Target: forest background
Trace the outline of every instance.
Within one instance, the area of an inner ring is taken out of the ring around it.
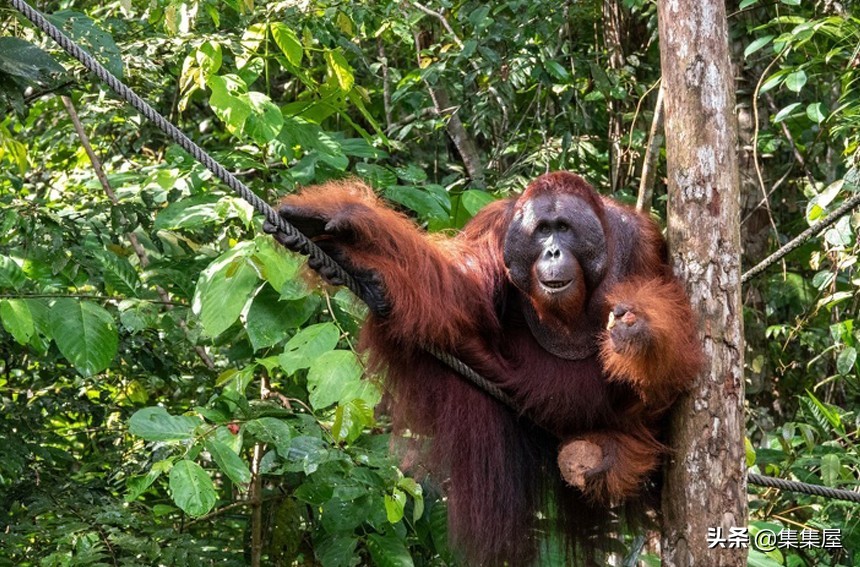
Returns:
[[[354,342],[365,311],[347,291],[307,283],[300,275],[302,259],[279,250],[245,203],[3,4],[0,18],[0,565],[456,565],[447,544],[445,506],[436,488],[404,475],[389,453],[389,422],[374,410],[382,395],[381,383],[366,374]],[[634,205],[638,196],[665,222],[665,155],[660,148],[658,100],[660,69],[655,2],[639,0],[453,2],[176,0],[65,1],[36,3],[52,20],[269,202],[297,187],[351,175],[363,179],[433,232],[457,229],[490,201],[513,194],[542,172],[563,169],[579,172],[604,193]],[[728,3],[730,39],[737,84],[744,268],[749,267],[857,192],[860,128],[860,23],[857,2],[744,0]],[[858,234],[856,211],[745,286],[747,463],[759,472],[835,487],[857,488],[860,469],[857,447],[860,403]],[[860,523],[856,505],[809,496],[754,489],[750,502],[750,530],[841,528],[844,549],[799,548],[750,553],[750,565],[853,565],[860,553]],[[614,553],[616,564],[660,564],[640,533],[621,532]],[[541,565],[564,564],[550,531]]]

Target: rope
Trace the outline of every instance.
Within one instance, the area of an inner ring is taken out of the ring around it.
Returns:
[[[276,213],[271,207],[200,147],[100,64],[37,11],[22,0],[10,0],[12,6],[55,41],[66,51],[111,88],[117,95],[130,104],[250,204],[281,232],[291,238],[293,245],[288,248],[315,260],[363,300],[368,296],[354,278],[314,243]],[[426,351],[471,382],[475,386],[516,412],[517,407],[513,399],[504,393],[498,386],[481,375],[455,356],[431,346]],[[833,489],[811,484],[785,480],[748,473],[748,483],[856,502],[860,502],[860,494],[845,490]],[[809,232],[807,238],[823,229],[860,202],[860,194],[846,203],[743,276],[743,282],[759,273],[803,242],[794,243]]]
[[[840,206],[829,214],[823,219],[809,227],[789,242],[784,245],[761,262],[742,275],[742,283],[745,283],[765,270],[786,255],[791,252],[835,222],[845,214],[860,204],[860,193],[845,201],[845,202]]]
[[[756,485],[773,488],[785,491],[797,492],[820,496],[832,499],[842,500],[860,503],[860,493],[843,489],[837,489],[806,483],[781,479],[752,473],[748,473],[748,482]]]

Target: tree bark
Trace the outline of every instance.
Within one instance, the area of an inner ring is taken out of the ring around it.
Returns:
[[[743,414],[743,327],[740,288],[739,182],[737,161],[734,81],[730,63],[725,3],[717,0],[659,0],[658,11],[664,95],[669,200],[668,233],[674,264],[700,317],[700,331],[709,367],[698,377],[690,393],[680,400],[671,418],[670,441],[674,455],[667,468],[663,493],[663,566],[718,565],[746,565],[747,548],[709,547],[709,530],[720,530],[725,538],[732,528],[746,527],[747,512]]]

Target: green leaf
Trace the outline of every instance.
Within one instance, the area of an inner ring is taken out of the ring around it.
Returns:
[[[257,350],[274,345],[286,338],[289,331],[298,327],[307,321],[319,306],[320,300],[318,296],[310,296],[301,299],[290,301],[281,300],[279,294],[269,286],[263,286],[253,300],[245,318],[245,326],[253,348]]]
[[[252,110],[248,101],[233,93],[242,94],[247,88],[241,78],[235,75],[226,75],[222,76],[214,75],[206,82],[212,92],[209,103],[216,115],[227,127],[230,132],[236,135],[241,134],[246,121]]]
[[[339,171],[344,171],[349,164],[349,160],[343,152],[338,141],[329,134],[325,132],[317,125],[297,116],[293,116],[285,119],[283,128],[278,138],[280,142],[291,148],[298,146]]]
[[[284,118],[279,108],[265,94],[257,92],[249,92],[246,96],[252,112],[248,117],[244,129],[244,134],[261,146],[275,139],[280,132],[284,124]]]
[[[116,255],[108,251],[106,251],[100,255],[101,262],[103,269],[103,277],[106,285],[109,291],[127,297],[135,297],[140,284],[139,276],[129,261],[125,258]]]
[[[212,224],[220,223],[221,219],[216,209],[217,204],[221,196],[213,194],[204,194],[183,199],[169,205],[158,213],[153,226],[154,230],[164,230],[193,229]]]
[[[303,55],[303,46],[294,31],[281,22],[277,22],[270,24],[270,30],[275,42],[286,57],[290,64],[296,67],[300,67]]]
[[[232,134],[249,138],[258,145],[263,145],[275,139],[284,126],[284,118],[280,110],[265,94],[258,92],[247,92],[247,86],[241,77],[234,75],[212,76],[206,82],[212,91],[209,102],[219,119],[223,121]]]
[[[848,346],[842,350],[837,359],[837,371],[842,375],[849,375],[853,370],[857,357],[857,353],[855,347]]]
[[[281,245],[276,243],[272,237],[267,235],[260,235],[255,239],[256,249],[252,258],[262,278],[269,282],[274,290],[281,292],[288,280],[298,279],[298,275],[303,263],[299,255],[287,253]],[[301,295],[297,297],[282,297],[282,299],[298,299],[305,296],[310,292],[306,291]]]
[[[405,166],[395,168],[395,172],[399,178],[407,183],[414,184],[419,184],[425,182],[427,179],[427,175],[424,170],[411,163]]]
[[[759,50],[763,47],[769,44],[775,36],[773,35],[769,35],[758,38],[754,41],[748,45],[744,52],[744,58],[746,58],[753,53]]]
[[[123,63],[120,50],[109,33],[99,28],[94,21],[85,14],[81,12],[70,10],[61,10],[47,16],[49,20],[65,32],[68,36],[94,56],[106,67],[109,72],[119,79],[123,78]]]
[[[461,198],[463,205],[470,215],[475,216],[482,208],[495,200],[495,198],[490,194],[484,191],[469,189],[471,190],[464,191]]]
[[[13,259],[4,255],[0,255],[0,289],[5,288],[20,289],[26,282],[27,278],[25,273]]]
[[[354,76],[351,68],[342,54],[336,51],[330,50],[326,50],[324,56],[327,66],[329,74],[334,78],[338,87],[344,92],[351,90],[354,84]]]
[[[847,247],[851,245],[855,235],[851,227],[851,220],[849,215],[845,215],[836,222],[834,226],[826,230],[824,236],[826,241],[832,245],[838,247]]]
[[[92,376],[108,367],[116,355],[118,344],[118,335],[115,323],[111,315],[98,304],[66,298],[55,300],[51,309],[50,318],[51,334],[61,353],[83,376]]]
[[[359,437],[364,429],[374,424],[374,415],[373,410],[363,399],[355,399],[343,404],[339,405],[335,413],[335,418],[332,428],[332,434],[336,441],[351,443]]]
[[[184,459],[177,462],[171,470],[169,478],[169,484],[173,500],[179,508],[191,516],[200,516],[209,512],[215,505],[217,497],[214,485],[209,475],[195,462]]]
[[[395,488],[390,496],[388,493],[384,497],[384,504],[388,521],[393,525],[403,519],[407,497],[405,492]]]
[[[544,65],[551,76],[558,81],[565,83],[570,81],[571,77],[570,73],[559,62],[552,60],[546,60]]]
[[[780,0],[781,3],[792,6],[798,6],[801,4],[801,0]]]
[[[442,500],[438,500],[432,504],[429,515],[429,521],[431,537],[435,548],[439,551],[441,556],[445,557],[451,553],[448,547],[448,522],[447,509],[445,504]]]
[[[161,469],[152,468],[146,475],[131,477],[126,482],[127,492],[124,498],[124,502],[132,502],[144,493],[162,473]]]
[[[807,396],[818,410],[837,431],[843,430],[842,420],[837,412],[830,408],[819,400],[807,389]]]
[[[355,173],[376,188],[383,188],[396,185],[397,181],[396,174],[387,168],[374,164],[359,163],[355,165]]]
[[[378,389],[368,381],[362,381],[361,377],[363,372],[354,353],[346,350],[333,350],[320,355],[312,364],[309,370],[307,378],[309,392],[309,402],[314,409],[321,409],[337,403],[344,403],[357,398],[363,398],[371,407],[379,402],[380,396]]]
[[[424,500],[422,487],[413,478],[405,477],[398,481],[398,486],[413,497],[414,502],[413,513],[413,521],[416,522],[422,517],[424,510]]]
[[[0,301],[0,318],[4,327],[20,345],[27,344],[35,331],[35,327],[32,314],[26,300],[18,299],[9,299]]]
[[[252,242],[244,242],[224,254],[208,266],[201,275],[197,284],[192,305],[193,312],[199,316],[204,330],[210,337],[216,337],[230,327],[238,318],[259,282],[259,276],[253,264],[246,255],[251,253],[254,247]]]
[[[371,534],[367,535],[367,544],[373,563],[377,567],[412,567],[414,564],[411,556],[404,542],[392,531],[388,531],[385,535]]]
[[[293,436],[292,431],[285,421],[272,417],[262,417],[245,423],[242,430],[248,435],[259,441],[273,445],[282,452],[286,452],[290,447],[290,442]]]
[[[314,360],[324,353],[330,351],[336,347],[340,336],[340,330],[332,323],[320,323],[304,328],[290,339],[285,346],[284,351],[279,357],[279,363],[286,374],[290,375],[303,368],[308,368]]]
[[[799,102],[795,102],[783,108],[777,113],[773,119],[774,123],[779,123],[786,119],[797,107],[802,104]]]
[[[434,196],[430,194],[422,188],[418,187],[390,186],[383,191],[386,198],[402,205],[416,212],[421,218],[428,218],[447,219],[449,214]]]
[[[247,485],[251,480],[251,472],[246,462],[226,444],[211,438],[205,442],[204,446],[218,466],[235,484],[242,485]]]
[[[141,409],[134,413],[129,420],[129,432],[147,441],[184,441],[193,438],[195,429],[204,423],[200,418],[193,416],[174,416],[169,414],[165,408],[158,406]]]
[[[756,453],[754,448],[748,437],[745,437],[745,458],[747,468],[754,466],[756,459]]]
[[[785,84],[788,89],[794,92],[800,92],[807,81],[807,76],[804,70],[798,70],[787,75],[785,80]]]
[[[742,0],[739,5],[739,10],[742,10],[755,4],[760,0]]]
[[[786,75],[784,71],[778,71],[772,75],[766,80],[762,84],[759,90],[760,94],[762,94],[782,84],[785,79],[785,75]]]
[[[322,531],[320,537],[314,539],[314,544],[313,548],[315,557],[320,562],[323,567],[351,567],[355,566],[356,549],[358,541],[355,535],[344,535],[342,534],[330,535]]]
[[[784,567],[783,562],[775,560],[766,554],[754,549],[749,549],[747,562],[748,567]]]
[[[360,382],[362,370],[355,356],[351,351],[341,350],[333,350],[322,354],[313,362],[308,374],[309,401],[316,410],[336,403],[349,401],[346,397],[353,387]]]
[[[263,41],[266,39],[268,27],[266,23],[254,23],[245,30],[240,41],[243,51],[236,56],[236,64],[239,69],[244,69],[253,58]]]
[[[0,72],[42,85],[48,84],[57,75],[64,73],[65,69],[44,51],[29,42],[13,37],[0,37]]]
[[[837,485],[840,474],[841,464],[838,455],[834,454],[828,454],[821,457],[821,478],[824,485],[833,487]]]
[[[818,102],[807,105],[806,112],[808,118],[812,121],[818,124],[822,123],[826,118],[826,117],[822,110],[823,106],[821,102]]]

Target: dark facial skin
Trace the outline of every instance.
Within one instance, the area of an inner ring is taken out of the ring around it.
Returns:
[[[583,295],[597,286],[605,274],[607,262],[606,241],[602,225],[591,205],[574,195],[543,194],[529,199],[518,205],[505,240],[504,259],[512,281],[520,290],[541,302],[564,301],[574,295],[580,296],[578,303],[585,299]]]

